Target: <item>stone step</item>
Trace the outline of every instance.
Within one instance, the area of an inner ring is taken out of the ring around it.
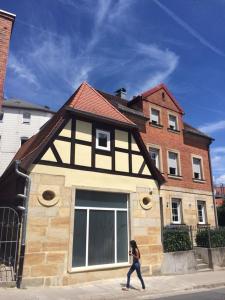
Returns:
[[[197,264],[197,270],[208,269],[209,268],[208,264],[202,263],[201,264]]]
[[[206,268],[202,269],[199,269],[198,272],[205,272],[214,271],[210,268]]]

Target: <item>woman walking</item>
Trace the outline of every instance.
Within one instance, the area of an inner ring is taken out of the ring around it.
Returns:
[[[131,251],[129,251],[129,255],[132,256],[133,256],[133,262],[131,267],[127,274],[127,282],[125,290],[128,290],[130,287],[130,278],[132,273],[136,270],[137,275],[140,280],[142,285],[142,289],[145,290],[145,285],[141,274],[140,265],[140,252],[138,248],[137,244],[135,240],[132,240],[130,241]]]

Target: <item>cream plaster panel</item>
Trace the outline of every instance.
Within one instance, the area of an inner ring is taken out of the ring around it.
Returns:
[[[69,165],[70,161],[70,154],[71,146],[70,142],[61,141],[57,140],[55,140],[54,143],[55,146],[63,162],[64,163],[68,163]]]
[[[101,155],[96,155],[95,160],[95,167],[98,168],[107,169],[111,170],[112,168],[112,160],[111,156]]]
[[[115,147],[119,147],[124,149],[128,149],[128,132],[119,130],[115,130]]]
[[[108,174],[95,172],[84,171],[73,169],[64,168],[41,165],[36,164],[32,166],[31,172],[34,173],[46,174],[55,175],[60,175],[65,176],[65,186],[69,187],[74,186],[81,186],[89,188],[94,188],[98,187],[102,189],[103,183],[105,189],[113,190],[117,189],[118,190],[129,192],[136,192],[136,186],[142,186],[147,187],[151,189],[157,189],[155,181],[151,179],[141,178],[128,176],[124,176],[112,174]]]
[[[115,152],[115,169],[116,171],[129,172],[129,158],[128,153],[124,153],[116,151]]]
[[[71,123],[72,125],[71,119],[62,130],[59,135],[62,136],[71,138]]]
[[[89,146],[77,144],[75,146],[75,164],[76,164],[84,166],[91,166],[91,147]]]
[[[132,135],[131,140],[131,149],[134,151],[140,151],[138,145],[137,145],[135,140]]]
[[[146,164],[142,173],[144,175],[151,175],[150,171],[147,166]]]
[[[56,162],[56,159],[51,149],[49,148],[46,152],[41,159],[43,160]]]
[[[132,155],[132,172],[134,173],[138,173],[144,161],[144,160],[143,156],[137,155]]]
[[[92,124],[90,123],[78,120],[76,122],[76,139],[88,141],[92,141]]]

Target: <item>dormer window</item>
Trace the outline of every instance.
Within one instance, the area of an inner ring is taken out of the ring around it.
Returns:
[[[150,120],[152,124],[156,125],[160,125],[160,111],[153,108],[151,108],[151,116]]]
[[[170,130],[174,130],[176,131],[178,130],[178,126],[177,117],[173,115],[169,115],[169,128]]]
[[[105,131],[97,129],[96,132],[96,148],[98,149],[110,151],[110,133],[109,131]]]

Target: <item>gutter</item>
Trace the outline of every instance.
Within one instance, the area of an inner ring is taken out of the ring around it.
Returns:
[[[218,219],[216,206],[215,199],[214,189],[213,182],[212,172],[211,157],[210,152],[210,148],[208,145],[208,150],[209,166],[210,171],[211,183],[212,190],[213,200],[214,211],[215,219],[215,226],[218,227]]]
[[[21,286],[23,271],[25,253],[26,239],[27,218],[28,213],[28,209],[29,197],[30,193],[31,181],[30,177],[26,174],[20,171],[19,172],[19,167],[20,161],[16,160],[15,165],[15,173],[21,177],[25,178],[24,194],[17,194],[16,196],[19,198],[23,199],[23,206],[18,206],[18,209],[22,211],[22,222],[21,243],[19,259],[19,265],[16,282],[17,282],[17,288],[20,288]]]

